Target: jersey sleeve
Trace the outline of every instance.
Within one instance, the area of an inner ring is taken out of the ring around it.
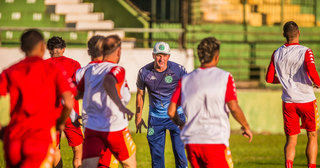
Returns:
[[[313,82],[314,83],[319,86],[320,86],[320,79],[317,71],[315,65],[314,55],[311,49],[308,49],[305,54],[305,59],[304,63],[309,76]]]
[[[5,96],[7,94],[8,90],[8,81],[6,76],[6,72],[4,70],[0,75],[0,96]]]
[[[71,78],[68,78],[67,73],[65,70],[57,69],[57,73],[55,83],[56,81],[57,91],[58,95],[60,95],[65,92],[67,91],[71,91],[74,94],[76,94],[76,89],[74,83],[73,83]]]
[[[121,82],[125,81],[125,69],[123,67],[119,66],[116,66],[114,67],[110,70],[108,74],[114,76],[116,78],[117,82],[117,83],[121,83]]]
[[[175,103],[178,105],[176,106],[181,106],[181,84],[182,78],[181,78],[178,83],[176,89],[173,94],[172,99],[171,97],[171,102]]]
[[[273,52],[271,59],[270,64],[269,64],[266,76],[266,82],[269,83],[274,83],[274,79],[276,72],[274,64],[274,54]]]
[[[79,62],[75,61],[74,63],[74,67],[73,74],[71,78],[72,78],[72,82],[76,85],[77,84],[76,75],[77,72],[81,67]]]
[[[231,74],[229,74],[227,86],[225,98],[225,103],[226,103],[232,100],[236,100],[237,102],[236,86],[233,78]]]
[[[180,78],[186,74],[187,74],[187,72],[184,66],[180,65],[181,66],[180,69]]]
[[[138,75],[136,83],[137,88],[141,89],[142,90],[146,89],[145,88],[145,84],[143,76],[143,69],[140,69]]]

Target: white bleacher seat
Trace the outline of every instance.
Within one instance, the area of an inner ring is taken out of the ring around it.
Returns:
[[[75,23],[79,21],[100,21],[104,19],[104,13],[87,13],[83,14],[67,14],[65,18],[65,22],[68,23]]]
[[[64,4],[77,4],[82,2],[82,0],[45,0],[45,5],[49,5]]]
[[[110,20],[105,20],[103,21],[95,22],[81,21],[77,22],[76,25],[76,29],[79,30],[86,30],[90,29],[97,30],[110,30],[114,28],[114,22]]]
[[[58,14],[74,14],[79,13],[77,14],[92,13],[93,11],[93,3],[81,3],[79,4],[56,4],[55,7],[55,13]]]

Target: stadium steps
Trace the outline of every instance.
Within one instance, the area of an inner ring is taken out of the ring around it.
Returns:
[[[65,0],[67,1],[59,0],[45,0],[45,5],[47,5],[54,9],[54,13],[60,15],[65,15],[65,22],[67,27],[71,27],[77,30],[88,30],[92,29],[95,30],[99,30],[94,33],[90,31],[88,33],[88,40],[92,35],[99,34],[103,34],[104,36],[108,35],[117,34],[120,38],[124,40],[122,44],[124,48],[133,48],[135,45],[135,40],[125,40],[125,31],[114,31],[114,22],[111,20],[104,20],[104,12],[93,12],[94,8],[94,3],[82,3],[82,0]],[[109,30],[111,31],[104,31]]]

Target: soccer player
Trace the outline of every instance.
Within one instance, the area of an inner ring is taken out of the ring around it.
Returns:
[[[73,107],[72,92],[76,90],[74,84],[69,81],[65,71],[54,63],[50,63],[43,60],[43,56],[46,48],[44,39],[40,32],[36,30],[26,30],[21,37],[21,49],[26,55],[25,59],[3,71],[0,76],[0,95],[3,96],[10,92],[10,115],[11,119],[9,124],[6,128],[4,138],[4,145],[6,164],[6,168],[17,167],[26,167],[30,168],[47,167],[52,167],[56,143],[56,127],[61,130]],[[57,104],[62,98],[63,102],[62,111]]]
[[[165,167],[164,155],[166,131],[168,129],[170,133],[173,151],[175,158],[175,163],[177,168],[186,168],[188,164],[184,149],[184,145],[180,138],[180,129],[172,122],[167,114],[167,110],[170,102],[171,97],[176,87],[179,80],[186,72],[185,68],[182,65],[169,61],[170,55],[170,48],[168,44],[164,42],[159,42],[154,45],[153,54],[154,61],[141,68],[139,72],[136,84],[137,86],[136,109],[136,133],[141,132],[141,127],[145,124],[142,118],[142,111],[144,102],[145,88],[147,88],[149,95],[149,108],[148,131],[147,137],[149,144],[152,160],[152,168],[161,168]],[[181,107],[179,107],[178,112],[181,118],[186,120]]]
[[[96,35],[91,37],[87,44],[88,50],[88,54],[91,58],[91,62],[89,62],[89,64],[84,67],[81,68],[76,71],[76,82],[79,83],[83,76],[86,70],[90,67],[98,63],[102,62],[103,58],[103,57],[98,47],[97,43],[99,40],[103,40],[105,37],[98,35]],[[87,115],[84,109],[82,109],[82,116],[81,114],[82,121],[82,125],[84,129],[87,121]],[[78,117],[73,117],[76,118]]]
[[[91,59],[91,61],[87,66],[83,67],[76,72],[76,79],[77,83],[79,83],[87,69],[92,66],[98,63],[101,63],[103,59],[103,56],[99,49],[99,46],[97,45],[98,41],[103,41],[105,37],[98,35],[94,35],[96,36],[91,37],[87,44],[88,48],[88,55],[90,55]],[[99,168],[107,167],[108,168],[117,168],[119,167],[119,163],[112,154],[110,150],[106,150],[105,152],[102,152],[101,157],[99,161]],[[82,109],[82,117],[81,115],[82,120],[83,130],[85,130],[85,127],[87,122],[88,116],[85,111],[86,110]],[[123,88],[128,90],[126,93],[127,93],[131,96],[128,87]],[[76,115],[74,118],[78,118]],[[130,101],[130,97],[129,96],[129,99]]]
[[[237,100],[235,84],[232,75],[228,72],[216,67],[219,60],[220,41],[213,37],[209,37],[202,40],[198,47],[198,55],[201,63],[201,67],[184,76],[180,80],[174,93],[168,109],[168,114],[173,121],[181,128],[181,138],[186,145],[187,154],[191,165],[194,168],[214,167],[221,168],[232,168],[233,164],[229,147],[230,130],[229,117],[229,112],[226,107],[227,106],[230,110],[234,118],[242,125],[243,135],[249,139],[250,143],[252,139],[252,133]],[[177,109],[181,104],[183,111],[187,118],[187,122],[180,118]]]
[[[116,35],[112,35],[98,42],[98,45],[103,56],[103,62],[93,65],[87,69],[83,77],[80,81],[77,87],[80,93],[76,98],[80,98],[81,92],[83,92],[83,107],[88,116],[88,119],[85,130],[85,137],[83,149],[83,163],[82,167],[86,168],[97,167],[99,164],[99,159],[104,158],[108,159],[108,157],[101,156],[104,152],[101,151],[111,152],[124,168],[136,168],[136,146],[127,127],[128,125],[128,120],[132,119],[133,113],[125,107],[123,102],[128,102],[130,97],[124,97],[124,92],[129,90],[125,89],[127,86],[125,75],[125,69],[118,64],[121,56],[121,39]]]
[[[75,76],[77,70],[81,68],[80,64],[76,61],[70,58],[63,56],[66,46],[65,41],[60,37],[54,36],[48,40],[47,44],[47,48],[51,57],[46,61],[50,62],[54,62],[64,68],[67,72],[67,76],[71,78],[73,83],[76,84]],[[80,125],[78,123],[78,119],[74,124],[69,117],[66,122],[65,128],[64,132],[67,138],[69,146],[71,146],[74,154],[73,161],[73,167],[77,168],[81,166],[83,136]],[[57,139],[58,143],[57,144],[54,165],[57,168],[63,167],[62,159],[60,153],[60,142],[61,134],[57,134]],[[79,106],[78,101],[74,100],[74,111],[79,115]]]
[[[319,125],[319,120],[317,104],[315,94],[314,96],[312,81],[317,89],[320,85],[320,79],[315,67],[314,56],[312,50],[299,44],[299,39],[300,33],[297,23],[290,21],[283,26],[283,35],[286,39],[287,43],[275,50],[271,58],[271,60],[266,77],[266,81],[269,83],[277,84],[281,83],[282,87],[283,114],[284,120],[284,128],[287,140],[284,148],[285,158],[285,164],[286,168],[292,168],[293,162],[295,155],[295,147],[297,143],[298,134],[300,133],[300,129],[306,129],[307,133],[308,141],[306,149],[306,154],[308,161],[309,168],[315,168],[318,148],[317,139],[317,132]],[[300,117],[302,122],[301,127],[299,121]]]

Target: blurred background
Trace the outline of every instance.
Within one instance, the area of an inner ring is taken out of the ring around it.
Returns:
[[[67,43],[66,56],[78,60],[83,67],[91,60],[87,54],[86,43],[94,34],[105,35],[118,34],[123,40],[122,48],[123,50],[120,64],[127,69],[127,78],[132,94],[132,99],[128,107],[134,111],[137,72],[144,65],[152,61],[152,46],[159,41],[166,41],[172,49],[171,60],[184,65],[189,72],[200,66],[197,56],[197,46],[203,38],[211,36],[218,38],[222,42],[218,67],[231,72],[235,78],[238,91],[239,101],[254,131],[260,133],[283,133],[283,129],[281,105],[281,85],[267,85],[263,79],[273,51],[285,43],[285,39],[282,35],[282,25],[288,21],[294,21],[299,25],[301,33],[300,44],[309,47],[314,51],[317,68],[320,71],[320,50],[319,46],[320,34],[320,2],[316,0],[0,0],[0,72],[4,69],[23,58],[23,54],[19,48],[19,37],[26,28],[39,28],[43,33],[45,38],[48,39],[53,36],[61,36]],[[0,107],[0,122],[4,124],[8,121],[8,108],[6,105],[10,98],[5,98]],[[231,119],[231,128],[237,131],[240,126]],[[148,105],[144,106],[144,116],[147,121]],[[134,122],[130,122],[131,131],[135,130]],[[48,52],[44,58],[49,58]],[[316,97],[320,96],[317,92]]]

